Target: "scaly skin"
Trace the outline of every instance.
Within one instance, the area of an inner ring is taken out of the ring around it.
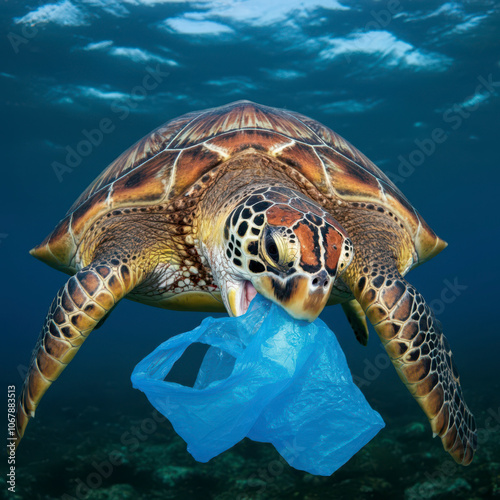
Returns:
[[[335,286],[360,343],[367,341],[366,316],[375,328],[400,376],[429,418],[433,431],[441,437],[444,446],[458,462],[467,465],[472,459],[476,446],[475,422],[463,400],[458,375],[453,363],[450,350],[439,323],[421,295],[402,277],[416,259],[415,248],[409,234],[379,207],[361,208],[340,200],[325,201],[310,182],[269,156],[249,151],[206,175],[209,179],[193,185],[188,192],[164,206],[115,210],[97,221],[81,243],[79,270],[58,293],[48,314],[35,350],[19,403],[17,417],[18,443],[43,394],[71,360],[83,342],[119,301],[127,295],[134,300],[167,308],[189,308],[189,299],[182,302],[181,297],[195,297],[195,309],[214,306],[210,293],[220,291],[229,312],[242,315],[242,285],[249,282],[262,294],[283,306],[292,316],[313,320],[322,310],[337,277],[342,274],[342,283]],[[351,265],[352,247],[347,237],[354,243],[355,255]],[[268,205],[262,210],[258,205],[263,202]],[[252,195],[263,198],[250,201]]]
[[[164,298],[160,306],[178,308],[175,298],[193,290],[204,294],[219,287],[229,312],[236,315],[245,313],[235,299],[245,283],[253,281],[258,291],[301,319],[314,320],[324,307],[337,275],[346,268],[352,257],[352,247],[343,230],[323,209],[302,195],[294,184],[279,172],[264,181],[266,169],[257,170],[254,163],[246,162],[249,168],[241,170],[241,164],[231,163],[223,177],[206,189],[197,217],[188,200],[179,199],[167,206],[116,210],[96,221],[82,243],[79,255],[81,268],[60,290],[53,302],[36,346],[18,405],[16,446],[20,440],[43,395],[75,355],[82,343],[124,296],[149,304]],[[232,259],[227,258],[229,233],[241,240],[241,221],[234,212],[243,213],[243,208],[268,222],[253,225],[260,232],[249,237],[259,250],[248,258],[266,264],[266,270],[253,275],[253,271],[237,265],[236,249]],[[275,242],[279,247],[277,256],[267,255],[265,243]],[[254,203],[243,205],[258,190],[257,199]],[[269,209],[259,209],[258,202],[265,199]]]
[[[366,346],[368,342],[369,333],[365,314],[357,299],[352,299],[341,304],[342,308],[357,339],[362,345]]]
[[[429,419],[434,434],[440,436],[444,447],[459,464],[467,465],[471,462],[477,446],[476,426],[475,421],[463,398],[458,374],[448,342],[443,334],[441,325],[420,293],[402,277],[402,272],[407,266],[411,251],[411,243],[398,226],[385,217],[356,211],[346,214],[345,223],[354,242],[356,252],[352,263],[345,274],[344,279],[378,334],[398,374]],[[351,222],[347,222],[349,214]]]
[[[59,291],[52,303],[33,353],[29,369],[18,403],[16,418],[16,448],[23,436],[30,418],[34,416],[38,404],[49,387],[59,376],[73,358],[92,331],[108,313],[136,284],[141,277],[134,265],[112,256],[108,259],[100,258],[71,277]]]
[[[293,183],[269,177],[269,168],[263,171],[268,173],[267,177],[259,178],[259,159],[267,166],[265,158],[246,155],[253,169],[241,168],[224,175],[217,183],[219,189],[217,198],[211,198],[210,192],[200,205],[200,251],[205,257],[221,290],[226,308],[234,317],[243,314],[248,306],[248,292],[247,283],[251,283],[253,293],[257,292],[285,308],[290,315],[297,319],[314,321],[326,304],[336,279],[347,267],[353,255],[352,245],[343,228],[321,207],[299,191]]]

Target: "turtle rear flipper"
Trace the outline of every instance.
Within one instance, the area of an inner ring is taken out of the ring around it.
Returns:
[[[37,343],[33,352],[30,365],[18,403],[16,415],[16,446],[19,444],[29,420],[33,416],[38,405],[45,392],[71,361],[87,337],[125,295],[136,286],[137,277],[131,268],[115,258],[109,260],[100,260],[84,268],[71,277],[59,291],[52,303]]]
[[[351,300],[341,304],[343,310],[353,330],[357,340],[364,346],[367,346],[369,334],[365,313],[356,298]]]
[[[477,446],[477,439],[475,419],[464,401],[458,374],[447,339],[443,335],[441,325],[420,293],[401,276],[392,257],[385,251],[374,252],[373,246],[357,244],[359,251],[352,265],[346,272],[346,279],[353,293],[380,337],[388,354],[400,377],[428,417],[434,434],[440,436],[445,450],[449,452],[458,464],[468,465],[471,461]],[[371,252],[363,255],[365,248],[369,248]]]

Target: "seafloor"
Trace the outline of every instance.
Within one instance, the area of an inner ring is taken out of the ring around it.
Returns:
[[[186,445],[175,433],[170,425],[145,402],[126,412],[124,408],[67,407],[55,418],[48,412],[28,428],[28,432],[18,452],[16,474],[16,494],[6,492],[5,475],[0,478],[2,498],[43,500],[56,499],[132,499],[143,500],[166,499],[341,499],[467,499],[500,498],[500,418],[498,400],[499,388],[498,383],[481,394],[467,394],[470,406],[475,409],[479,430],[479,450],[472,465],[465,467],[457,465],[442,449],[438,439],[432,440],[427,421],[413,402],[408,406],[412,411],[388,417],[391,401],[384,410],[386,428],[344,466],[330,477],[315,476],[294,469],[284,462],[272,446],[247,440],[205,464],[196,462],[186,451]]]

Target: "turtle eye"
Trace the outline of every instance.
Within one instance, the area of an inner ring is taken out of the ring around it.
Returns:
[[[263,233],[261,246],[264,259],[272,266],[284,272],[286,272],[290,266],[290,263],[294,261],[297,255],[297,250],[295,242],[287,235],[285,230],[282,228],[267,227]]]
[[[279,262],[279,251],[277,246],[272,236],[268,236],[266,243],[266,251],[270,258],[277,263]]]

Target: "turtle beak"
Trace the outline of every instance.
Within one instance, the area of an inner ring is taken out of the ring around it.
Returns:
[[[293,318],[313,322],[319,315],[324,308],[330,295],[334,280],[328,274],[324,269],[318,273],[312,276],[308,275],[295,275],[284,280],[277,277],[267,275],[259,277],[253,280],[256,291],[285,309]]]
[[[222,297],[230,316],[237,317],[245,314],[248,309],[250,303],[257,294],[256,290],[250,281],[243,280],[236,282],[226,282],[224,287],[221,289],[223,290]]]

